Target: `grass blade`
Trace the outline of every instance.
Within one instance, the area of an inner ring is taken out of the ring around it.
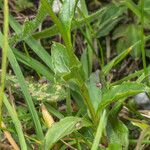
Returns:
[[[26,56],[24,53],[17,51],[19,50],[13,49],[13,51],[18,61],[22,62],[22,63],[31,68],[35,70],[36,72],[45,77],[49,80],[52,81],[54,80],[54,73],[48,68],[38,61],[31,57]]]
[[[2,103],[4,95],[5,81],[6,76],[7,62],[8,45],[8,32],[9,28],[8,17],[9,10],[8,9],[8,0],[4,0],[4,36],[2,53],[2,70],[1,79],[0,83],[1,81],[0,90],[0,125],[1,127],[2,119]]]
[[[51,57],[47,51],[45,51],[45,50],[41,45],[41,44],[36,41],[33,37],[29,37],[31,38],[26,38],[25,41],[29,46],[42,60],[52,71],[53,67],[52,69]],[[21,25],[10,15],[9,17],[10,25],[15,31],[18,35],[21,31]],[[11,45],[13,44],[12,42]]]
[[[22,73],[17,61],[13,52],[9,46],[8,51],[8,58],[13,69],[17,77],[23,93],[27,104],[29,109],[32,116],[32,118],[34,122],[35,128],[37,135],[40,140],[43,140],[43,134],[39,118],[35,108],[31,97],[26,84]],[[0,45],[2,48],[2,42],[3,36],[0,32]]]
[[[104,111],[99,122],[99,123],[96,133],[95,137],[91,150],[97,150],[98,148],[98,146],[102,136],[102,133],[104,129],[106,122],[107,117],[106,116],[106,112],[104,109]]]
[[[146,80],[148,86],[149,84],[148,71],[147,72],[146,61],[145,48],[144,33],[144,1],[141,1],[141,43],[142,57],[143,66],[145,77],[146,75]]]
[[[135,95],[139,93],[146,92],[148,93],[150,90],[150,88],[146,86],[143,84],[135,82],[128,82],[124,83],[120,84],[122,85],[117,85],[110,88],[112,89],[110,89],[103,94],[101,104],[100,102],[97,112],[98,117],[100,113],[100,112],[110,104],[113,102],[115,102],[119,100],[120,99]]]
[[[16,112],[11,105],[8,100],[6,96],[4,96],[4,98],[3,102],[5,105],[5,106],[7,109],[11,117],[15,127],[18,137],[20,145],[22,150],[27,150],[27,145],[25,141],[24,133],[23,133],[21,124],[19,120]]]
[[[112,67],[116,65],[122,60],[130,53],[133,48],[133,46],[130,47],[124,51],[112,60],[103,68],[103,71],[104,75],[107,75],[112,68]]]

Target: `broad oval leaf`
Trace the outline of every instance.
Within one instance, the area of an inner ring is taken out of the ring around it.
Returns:
[[[63,119],[62,119],[58,122],[53,124],[51,128],[50,127],[45,137],[44,149],[46,150],[51,149],[54,144],[59,140],[67,135],[71,134],[73,131],[78,130],[84,126],[88,126],[92,125],[88,121],[78,117],[67,117]]]
[[[62,75],[62,76],[70,73],[69,64],[69,57],[67,53],[67,51],[65,47],[66,46],[62,46],[64,45],[58,43],[54,43],[52,46],[51,52],[53,67],[55,74]]]
[[[114,86],[105,93],[104,94],[102,97],[102,101],[99,105],[98,111],[97,112],[98,114],[107,106],[113,102],[114,102],[122,98],[124,98],[135,95],[139,93],[146,92],[150,92],[150,88],[146,86],[143,84],[135,82],[125,82],[127,83],[122,83],[124,84]]]

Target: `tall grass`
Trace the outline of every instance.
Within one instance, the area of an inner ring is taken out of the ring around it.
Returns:
[[[1,127],[2,117],[2,105],[4,96],[5,82],[6,75],[7,65],[7,61],[8,45],[8,33],[9,29],[8,26],[9,28],[8,17],[9,12],[8,5],[8,0],[4,0],[4,7],[3,11],[4,15],[4,24],[3,28],[4,36],[3,42],[2,57],[2,61],[1,74],[1,78],[0,82],[1,80],[0,89],[0,125]]]
[[[146,79],[147,85],[149,85],[149,80],[147,68],[146,63],[145,47],[145,43],[144,38],[145,38],[144,31],[144,0],[141,0],[141,43],[142,57],[143,67]]]

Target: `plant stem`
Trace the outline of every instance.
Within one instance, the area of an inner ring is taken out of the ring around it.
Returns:
[[[43,5],[49,14],[52,20],[56,25],[59,31],[60,32],[65,44],[68,54],[71,59],[70,58],[71,62],[71,66],[73,66],[77,61],[74,55],[73,49],[71,41],[71,33],[67,34],[69,33],[65,33],[67,32],[65,31],[61,21],[60,20],[55,14],[52,9],[52,8],[49,4],[47,0],[41,0],[42,5]],[[76,4],[77,2],[79,0],[76,0]]]
[[[91,102],[89,94],[87,88],[85,84],[84,83],[82,87],[80,87],[80,90],[83,96],[84,100],[84,102],[87,106],[87,107],[89,110],[93,123],[97,123],[96,113],[95,112],[92,102]]]
[[[72,113],[71,100],[70,94],[70,90],[71,89],[67,88],[67,95],[66,99],[67,113],[69,115],[73,114]]]
[[[101,64],[100,67],[103,68],[105,64],[104,57],[103,49],[99,40],[98,38],[97,40],[100,51],[101,60]]]
[[[4,96],[5,80],[6,75],[7,63],[7,59],[8,43],[8,32],[9,28],[8,17],[9,10],[8,9],[8,0],[4,0],[4,11],[3,9],[4,15],[4,30],[3,28],[4,36],[3,43],[2,58],[2,65],[1,69],[2,67],[1,79],[0,94],[0,125],[1,127],[2,117],[2,105]]]
[[[130,139],[129,141],[130,145],[136,145],[138,140],[134,139]],[[150,144],[150,140],[142,140],[142,144]]]
[[[144,75],[145,73],[147,85],[149,85],[148,72],[146,66],[146,60],[145,51],[144,44],[145,46],[144,33],[144,0],[141,0],[141,43],[142,57],[143,66],[144,70]]]

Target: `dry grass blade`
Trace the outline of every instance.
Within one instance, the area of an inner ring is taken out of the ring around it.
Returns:
[[[78,150],[63,140],[59,140],[62,142],[69,148],[72,150]]]
[[[5,136],[11,145],[14,149],[15,150],[20,150],[19,146],[17,144],[11,135],[12,134],[8,131],[5,130],[3,131]],[[1,124],[2,128],[6,128],[6,126],[2,121],[2,126]]]
[[[147,133],[148,131],[149,133],[150,127],[149,127],[147,128],[141,132],[141,133],[136,146],[136,150],[140,150],[141,149],[142,141],[146,135]]]

